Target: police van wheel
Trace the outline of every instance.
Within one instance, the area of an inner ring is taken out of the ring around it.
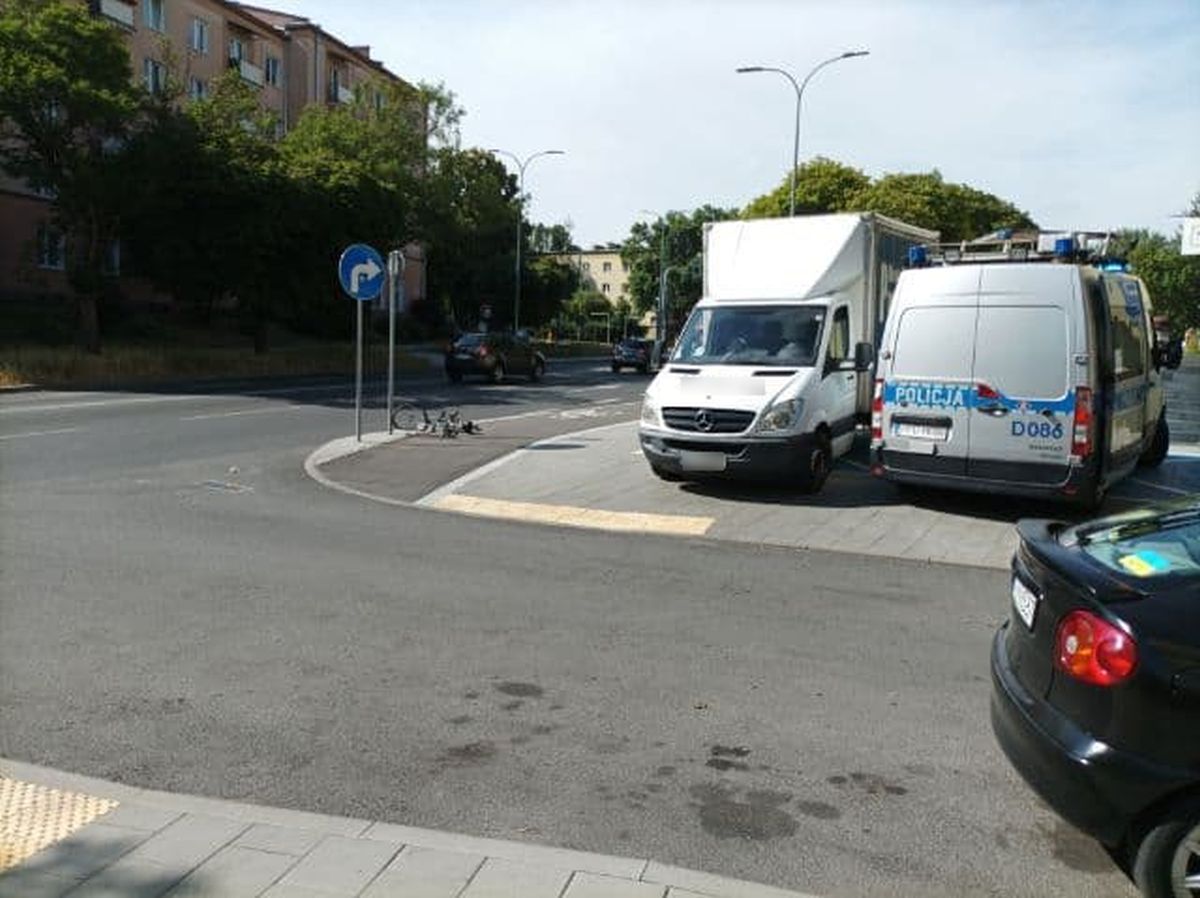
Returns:
[[[807,467],[801,474],[799,487],[802,492],[812,494],[819,493],[828,478],[832,465],[832,444],[829,436],[825,431],[821,431],[816,434],[816,439],[807,459]]]
[[[1139,459],[1139,464],[1146,467],[1156,467],[1161,464],[1168,454],[1170,438],[1168,426],[1164,412],[1159,418],[1154,435],[1148,447]]]

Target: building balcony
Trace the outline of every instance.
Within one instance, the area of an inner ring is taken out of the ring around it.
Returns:
[[[257,87],[262,87],[265,83],[265,73],[263,68],[243,59],[237,61],[237,67],[241,76],[244,80]]]
[[[131,30],[135,29],[135,4],[130,0],[100,0],[95,8],[100,14],[123,27]]]

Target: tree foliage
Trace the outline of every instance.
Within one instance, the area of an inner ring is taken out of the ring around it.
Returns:
[[[859,169],[821,156],[798,167],[796,185],[796,209],[798,214],[816,214],[853,209],[858,195],[870,185],[870,178]],[[790,209],[791,180],[789,175],[775,190],[752,201],[743,212],[743,218],[786,217]]]
[[[133,83],[128,54],[116,29],[90,15],[85,4],[7,0],[0,2],[0,165],[7,173],[52,192],[54,221],[67,237],[67,271],[78,298],[80,343],[91,352],[99,351],[99,298],[105,287],[105,265],[109,249],[119,230],[123,200],[129,195],[130,171],[124,160],[126,142],[137,126],[144,99]]]
[[[971,239],[1005,227],[1020,229],[1036,227],[1030,216],[1011,203],[965,184],[948,183],[937,170],[925,173],[894,173],[872,180],[860,170],[826,158],[818,158],[800,166],[797,172],[797,210],[801,215],[855,211],[876,212],[940,232],[943,240],[952,241]],[[743,212],[746,218],[787,215],[790,180],[786,178],[774,191],[752,201]]]
[[[690,213],[671,212],[655,221],[635,223],[620,250],[622,259],[629,268],[629,293],[635,311],[643,313],[657,308],[660,276],[665,262],[667,272],[669,327],[677,326],[701,295],[703,274],[701,259],[703,244],[703,228],[705,223],[736,218],[738,211],[705,204]]]

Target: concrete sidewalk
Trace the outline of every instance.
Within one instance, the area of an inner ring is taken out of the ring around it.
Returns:
[[[478,838],[382,822],[336,817],[140,789],[13,761],[0,761],[0,871],[0,898],[255,898],[675,898],[806,898],[799,893],[722,878],[645,859],[615,857],[521,843]]]

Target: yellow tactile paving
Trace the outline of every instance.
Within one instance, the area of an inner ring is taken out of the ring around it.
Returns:
[[[16,866],[39,851],[61,840],[117,806],[116,801],[63,791],[13,780],[0,776],[0,871]]]
[[[581,507],[519,502],[462,495],[450,495],[439,500],[432,506],[440,509],[479,516],[510,519],[549,524],[624,532],[654,533],[684,536],[704,536],[714,523],[714,518],[676,515],[610,511]]]

